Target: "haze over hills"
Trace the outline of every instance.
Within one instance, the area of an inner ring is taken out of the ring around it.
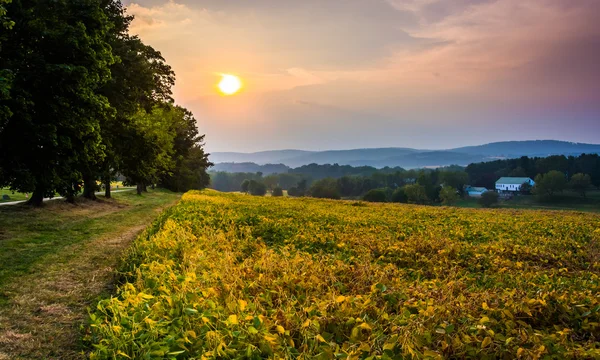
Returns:
[[[236,168],[252,169],[251,165],[238,166],[230,163],[254,163],[258,165],[275,164],[282,164],[292,168],[313,163],[320,164],[334,164],[358,166],[371,166],[379,168],[400,166],[404,168],[435,167],[451,165],[466,165],[476,162],[490,161],[496,159],[522,157],[520,156],[540,157],[552,155],[579,155],[583,153],[600,153],[600,144],[589,144],[550,140],[532,140],[530,141],[514,141],[498,142],[475,146],[470,146],[444,150],[434,150],[403,148],[376,148],[320,151],[286,150],[274,150],[251,153],[217,152],[210,155],[211,161],[218,165],[212,171],[230,171]]]

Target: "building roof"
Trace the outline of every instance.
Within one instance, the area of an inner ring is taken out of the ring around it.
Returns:
[[[501,177],[500,179],[496,181],[496,184],[510,184],[521,185],[526,182],[530,182],[528,181],[532,180],[528,177]]]
[[[467,191],[469,191],[482,192],[487,191],[487,188],[483,187],[471,187],[467,188]]]

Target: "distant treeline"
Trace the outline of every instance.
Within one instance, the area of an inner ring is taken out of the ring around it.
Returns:
[[[517,159],[498,160],[489,162],[475,163],[468,165],[465,170],[469,176],[470,185],[485,187],[489,189],[493,189],[498,178],[505,176],[518,177],[529,177],[533,179],[540,174],[545,174],[551,171],[558,171],[564,174],[568,181],[574,175],[580,173],[589,175],[593,186],[600,187],[600,156],[597,154],[583,154],[579,156],[566,156],[560,155],[545,157],[538,157],[530,158],[525,156]]]
[[[387,201],[421,203],[441,203],[450,204],[463,196],[466,186],[479,186],[494,190],[496,181],[502,176],[523,177],[530,177],[538,182],[545,176],[547,180],[536,189],[524,188],[523,193],[533,192],[542,195],[561,191],[570,187],[585,196],[585,189],[591,186],[600,187],[600,157],[596,154],[588,155],[584,154],[579,156],[552,156],[544,158],[523,158],[472,164],[466,167],[454,166],[435,169],[416,169],[388,168],[378,169],[366,166],[360,167],[312,164],[289,170],[285,173],[263,176],[262,172],[252,173],[237,173],[215,172],[211,173],[212,188],[222,191],[247,191],[240,186],[246,180],[264,184],[267,189],[281,188],[288,191],[289,196],[308,196],[330,198],[363,198],[370,201]]]

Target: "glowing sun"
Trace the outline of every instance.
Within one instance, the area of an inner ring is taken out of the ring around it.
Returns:
[[[238,92],[242,88],[242,83],[240,79],[236,76],[228,74],[221,74],[222,77],[218,85],[219,90],[225,95],[232,95]]]

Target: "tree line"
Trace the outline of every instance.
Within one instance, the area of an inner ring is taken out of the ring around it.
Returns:
[[[128,32],[133,17],[126,14],[120,0],[0,0],[0,186],[19,192],[32,192],[30,204],[40,205],[45,197],[58,193],[72,202],[79,193],[93,200],[100,181],[110,198],[110,184],[117,174],[125,176],[127,184],[136,185],[139,194],[150,184],[159,184],[176,191],[205,187],[209,180],[206,168],[211,165],[203,148],[204,135],[199,134],[193,114],[185,108],[174,104],[171,91],[176,76],[161,53]]]
[[[600,180],[600,157],[596,154],[583,154],[577,157],[551,156],[544,158],[523,158],[472,164],[465,168],[456,166],[434,169],[413,169],[358,167],[334,165],[322,165],[312,164],[289,170],[290,172],[265,176],[261,173],[235,173],[217,172],[211,174],[213,188],[222,191],[241,191],[256,195],[264,195],[267,191],[280,188],[288,191],[289,196],[309,196],[321,198],[351,198],[377,202],[400,202],[420,204],[429,204],[440,203],[449,206],[462,198],[468,185],[485,187],[491,190],[495,188],[495,183],[501,176],[522,177],[530,177],[536,181],[535,187],[523,186],[521,191],[526,194],[532,193],[545,200],[566,189],[572,189],[585,197],[587,190],[593,186],[599,187]],[[489,191],[480,200],[481,205],[488,207],[498,202],[498,194]],[[250,190],[242,184],[254,183]]]

